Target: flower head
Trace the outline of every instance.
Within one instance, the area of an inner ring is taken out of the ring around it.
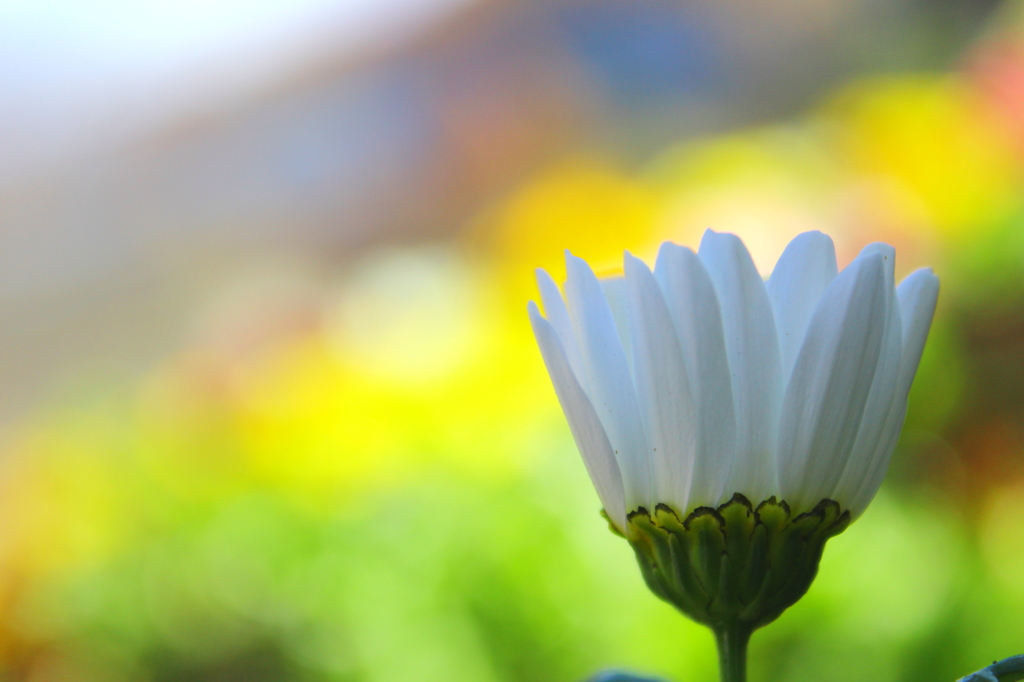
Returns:
[[[880,485],[903,424],[908,396],[935,309],[939,282],[929,268],[915,271],[897,287],[894,281],[894,248],[885,244],[870,244],[840,273],[831,239],[818,231],[800,234],[788,245],[767,282],[762,279],[739,237],[708,230],[697,253],[667,242],[661,247],[654,270],[626,253],[623,277],[598,279],[584,261],[568,254],[565,298],[545,271],[537,273],[546,319],[532,302],[529,308],[533,328],[561,405],[612,526],[632,543],[649,586],[659,595],[717,631],[749,631],[775,618],[805,592],[813,579],[824,543],[864,511]]]
[[[546,319],[532,302],[529,311],[536,337],[567,419],[608,516],[622,530],[628,512],[665,503],[680,511],[717,506],[738,493],[755,502],[775,496],[797,513],[809,510],[823,499],[834,500],[854,517],[863,512],[879,487],[902,426],[908,395],[934,312],[939,282],[929,268],[916,271],[895,287],[893,247],[872,243],[844,271],[838,273],[832,239],[819,232],[803,233],[790,242],[767,282],[762,280],[739,237],[706,231],[698,253],[668,242],[661,247],[653,273],[640,259],[625,254],[625,277],[598,279],[584,261],[568,254],[565,299],[546,271],[537,272]]]

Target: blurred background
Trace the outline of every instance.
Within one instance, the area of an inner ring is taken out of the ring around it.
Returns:
[[[608,532],[530,334],[524,313],[537,265],[561,277],[563,248],[613,271],[625,247],[650,260],[662,239],[695,246],[704,227],[741,234],[765,274],[792,235],[812,228],[832,233],[843,265],[871,240],[897,245],[899,276],[931,264],[944,281],[940,307],[912,397],[908,422],[883,491],[861,521],[831,543],[811,594],[753,639],[751,680],[949,681],[1024,648],[1024,3],[989,0],[247,0],[3,0],[0,4],[0,680],[35,682],[310,681],[577,682],[602,667],[631,668],[685,682],[717,679],[712,637],[648,593],[625,543]]]

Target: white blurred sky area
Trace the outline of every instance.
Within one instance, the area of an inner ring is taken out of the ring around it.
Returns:
[[[76,154],[106,147],[120,138],[138,135],[196,110],[214,109],[279,78],[327,50],[336,58],[351,58],[389,46],[430,25],[472,0],[91,0],[0,0],[0,180],[17,180]]]

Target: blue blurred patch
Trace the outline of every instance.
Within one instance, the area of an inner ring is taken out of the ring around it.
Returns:
[[[665,682],[658,678],[642,677],[622,672],[614,671],[605,671],[587,680],[587,682]]]
[[[700,13],[680,2],[668,4],[656,3],[644,4],[603,1],[562,7],[557,10],[556,21],[566,40],[566,44],[608,89],[615,103],[630,108],[642,108],[654,100],[673,99],[689,95],[705,95],[722,89],[724,61],[722,57],[723,37],[714,25],[712,16]]]

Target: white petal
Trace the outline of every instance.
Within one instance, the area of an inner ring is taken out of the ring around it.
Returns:
[[[907,408],[907,398],[918,367],[934,314],[939,290],[939,280],[928,267],[914,272],[901,283],[897,290],[902,326],[902,352],[894,400],[886,421],[878,447],[872,458],[872,463],[855,495],[851,499],[850,506],[852,515],[856,516],[863,512],[875,495],[883,480],[901,431]]]
[[[735,458],[735,436],[736,428],[731,375],[727,357],[720,308],[713,284],[700,259],[689,249],[667,242],[659,250],[655,273],[671,312],[682,350],[696,410],[697,438],[697,452],[689,500],[689,506],[715,506],[734,491],[727,489]]]
[[[818,231],[801,233],[789,243],[777,263],[766,285],[773,309],[779,341],[784,382],[788,380],[812,316],[825,290],[838,273],[834,245],[830,237]]]
[[[891,245],[880,242],[875,242],[864,247],[858,255],[858,259],[876,254],[882,258],[883,273],[885,277],[886,285],[889,291],[895,292],[895,285],[894,281],[895,271],[895,250]]]
[[[881,353],[883,334],[886,323],[885,275],[882,255],[872,254],[857,259],[835,279],[826,291],[813,317],[797,360],[784,398],[779,436],[782,495],[795,509],[804,511],[832,493],[844,470],[858,431]]]
[[[939,281],[930,268],[924,268],[916,271],[907,277],[900,285],[897,290],[903,325],[903,353],[900,369],[900,395],[908,395],[920,361],[934,315],[939,291]]]
[[[623,531],[627,528],[622,479],[611,444],[592,405],[573,373],[553,324],[541,316],[535,304],[531,302],[528,307],[531,323],[546,366],[577,446],[603,506],[610,519]]]
[[[575,375],[582,380],[584,374],[578,346],[566,306],[565,302],[557,285],[551,277],[545,270],[538,268],[535,273],[546,317],[554,328],[557,334]]]
[[[844,471],[830,498],[838,501],[844,509],[848,508],[874,467],[882,443],[886,435],[887,424],[891,417],[893,404],[896,396],[902,352],[902,323],[894,285],[895,250],[890,246],[885,244],[873,244],[862,250],[861,256],[877,253],[882,257],[885,280],[885,301],[887,321],[883,334],[881,353],[858,433]]]
[[[685,364],[673,322],[657,281],[643,262],[628,254],[625,258],[626,281],[629,295],[630,328],[633,341],[635,377],[638,399],[651,449],[657,501],[667,503],[681,511],[687,510],[696,445],[696,433],[693,402]]]
[[[651,504],[654,492],[648,448],[631,375],[611,310],[599,282],[584,260],[566,254],[567,276],[566,289],[569,314],[579,346],[586,379],[587,393],[603,425],[615,452],[622,475],[627,509]]]
[[[632,372],[632,364],[633,358],[631,346],[628,304],[628,295],[624,277],[618,276],[598,278],[612,314],[625,356]]]
[[[702,240],[698,253],[714,285],[721,308],[725,341],[731,373],[736,419],[736,459],[731,480],[733,492],[742,492],[753,500],[775,493],[778,487],[776,448],[780,399],[783,391],[780,354],[773,313],[764,283],[743,243],[734,235],[707,230]]]

